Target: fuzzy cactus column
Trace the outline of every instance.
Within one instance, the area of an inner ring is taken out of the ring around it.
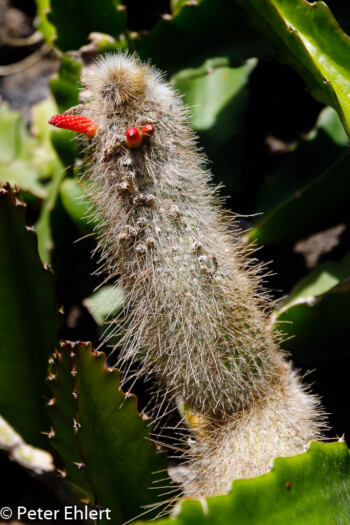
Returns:
[[[98,235],[101,269],[123,286],[126,294],[126,307],[110,335],[119,334],[119,365],[124,372],[124,380],[131,378],[130,363],[137,359],[142,365],[138,374],[156,376],[160,392],[160,412],[167,410],[167,400],[173,400],[181,409],[194,437],[186,452],[189,464],[184,489],[189,496],[205,496],[226,492],[234,478],[252,476],[265,472],[277,455],[287,456],[303,451],[310,441],[321,437],[322,415],[317,399],[307,393],[281,350],[269,319],[267,300],[259,285],[260,268],[249,259],[253,249],[242,245],[237,234],[232,233],[233,218],[221,207],[217,191],[212,185],[205,158],[196,145],[196,137],[188,123],[189,113],[176,92],[164,81],[160,72],[127,53],[105,56],[88,69],[83,79],[85,101],[79,108],[84,129],[79,129],[68,122],[72,115],[60,116],[59,125],[85,133],[87,160],[86,177],[90,180],[89,191],[100,226]]]

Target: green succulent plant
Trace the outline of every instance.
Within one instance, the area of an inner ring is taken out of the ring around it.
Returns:
[[[98,225],[92,216],[88,183],[81,181],[82,151],[68,130],[50,130],[46,120],[56,112],[62,112],[79,102],[79,79],[85,58],[127,49],[167,72],[168,78],[192,109],[191,123],[210,160],[216,184],[223,181],[232,199],[226,204],[236,209],[246,190],[245,150],[255,131],[246,127],[257,70],[275,58],[295,71],[318,103],[313,129],[283,146],[283,158],[272,173],[257,175],[258,183],[250,189],[249,212],[257,214],[244,238],[266,247],[276,260],[286,252],[289,296],[277,303],[270,320],[286,335],[283,345],[300,367],[326,369],[335,359],[339,374],[348,363],[349,259],[345,225],[334,241],[338,252],[327,251],[318,265],[309,271],[294,269],[293,245],[349,221],[349,167],[350,105],[349,40],[324,2],[273,0],[211,0],[171,2],[171,11],[146,31],[131,31],[127,11],[120,2],[105,0],[94,7],[79,1],[37,0],[37,26],[61,60],[60,70],[50,83],[53,97],[33,107],[30,130],[26,128],[22,115],[3,102],[0,107],[0,314],[0,414],[27,444],[50,453],[63,479],[59,482],[72,500],[92,508],[111,508],[112,524],[157,518],[159,523],[271,524],[346,524],[350,513],[350,485],[349,452],[345,443],[312,443],[308,451],[293,457],[276,459],[269,473],[255,478],[235,481],[229,494],[198,500],[182,501],[180,489],[169,477],[163,443],[155,445],[150,439],[152,427],[143,410],[148,394],[144,385],[138,386],[140,401],[121,390],[118,371],[106,360],[107,346],[100,352],[81,340],[93,338],[95,347],[113,315],[123,308],[123,290],[105,282],[106,275],[92,277],[95,267],[88,254],[95,249],[94,233]],[[349,406],[345,394],[336,396],[332,406]],[[9,450],[9,433],[0,433],[0,447]],[[86,316],[87,335],[75,328],[80,318]],[[347,19],[341,7],[336,10],[341,23]],[[174,500],[178,502],[173,516],[168,516]],[[72,334],[79,342],[65,341]],[[78,245],[72,244],[80,236],[84,238]],[[99,523],[110,521],[104,516]]]

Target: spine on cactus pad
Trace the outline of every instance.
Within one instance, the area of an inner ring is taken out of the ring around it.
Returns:
[[[303,451],[310,441],[320,439],[323,422],[322,412],[317,399],[307,392],[280,348],[278,337],[270,326],[268,301],[259,287],[260,268],[249,259],[252,249],[241,244],[238,233],[232,233],[233,218],[222,208],[216,188],[212,186],[206,160],[197,147],[195,135],[188,123],[189,112],[178,95],[156,69],[141,62],[137,57],[122,53],[106,56],[88,68],[82,80],[85,100],[80,109],[83,119],[73,119],[87,136],[89,193],[100,224],[98,237],[101,267],[123,287],[127,299],[123,317],[114,324],[118,336],[119,365],[128,380],[130,363],[136,360],[142,364],[137,374],[155,376],[162,396],[176,403],[192,436],[187,452],[188,473],[183,482],[186,495],[196,497],[223,493],[228,490],[233,479],[258,475],[267,471],[276,456],[287,456]],[[63,114],[62,119],[55,118],[60,127],[72,128],[72,116]]]

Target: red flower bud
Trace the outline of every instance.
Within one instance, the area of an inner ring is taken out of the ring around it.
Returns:
[[[126,140],[128,147],[133,148],[139,148],[142,142],[142,137],[140,132],[137,128],[133,127],[131,127],[126,130]]]
[[[153,125],[151,124],[145,124],[141,129],[141,133],[143,137],[149,137],[153,135],[155,131],[155,129]]]

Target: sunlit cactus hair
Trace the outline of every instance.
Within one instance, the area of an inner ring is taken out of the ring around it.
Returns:
[[[311,440],[320,439],[323,419],[318,400],[306,391],[279,345],[279,335],[272,328],[268,298],[260,285],[261,268],[250,259],[253,249],[242,242],[232,216],[222,208],[217,189],[212,186],[206,159],[199,149],[196,136],[188,122],[190,111],[160,72],[134,55],[119,53],[105,56],[86,69],[82,79],[84,100],[77,110],[95,133],[85,134],[88,188],[93,212],[99,219],[98,244],[101,268],[125,290],[126,304],[123,312],[115,321],[109,337],[118,335],[119,365],[127,382],[134,378],[135,369],[130,366],[136,360],[140,365],[135,376],[155,376],[159,391],[159,415],[167,409],[169,400],[178,407],[191,438],[186,448],[187,474],[183,482],[185,493],[190,496],[204,496],[226,492],[234,478],[252,476],[265,472],[277,455],[287,456],[303,451]]]

